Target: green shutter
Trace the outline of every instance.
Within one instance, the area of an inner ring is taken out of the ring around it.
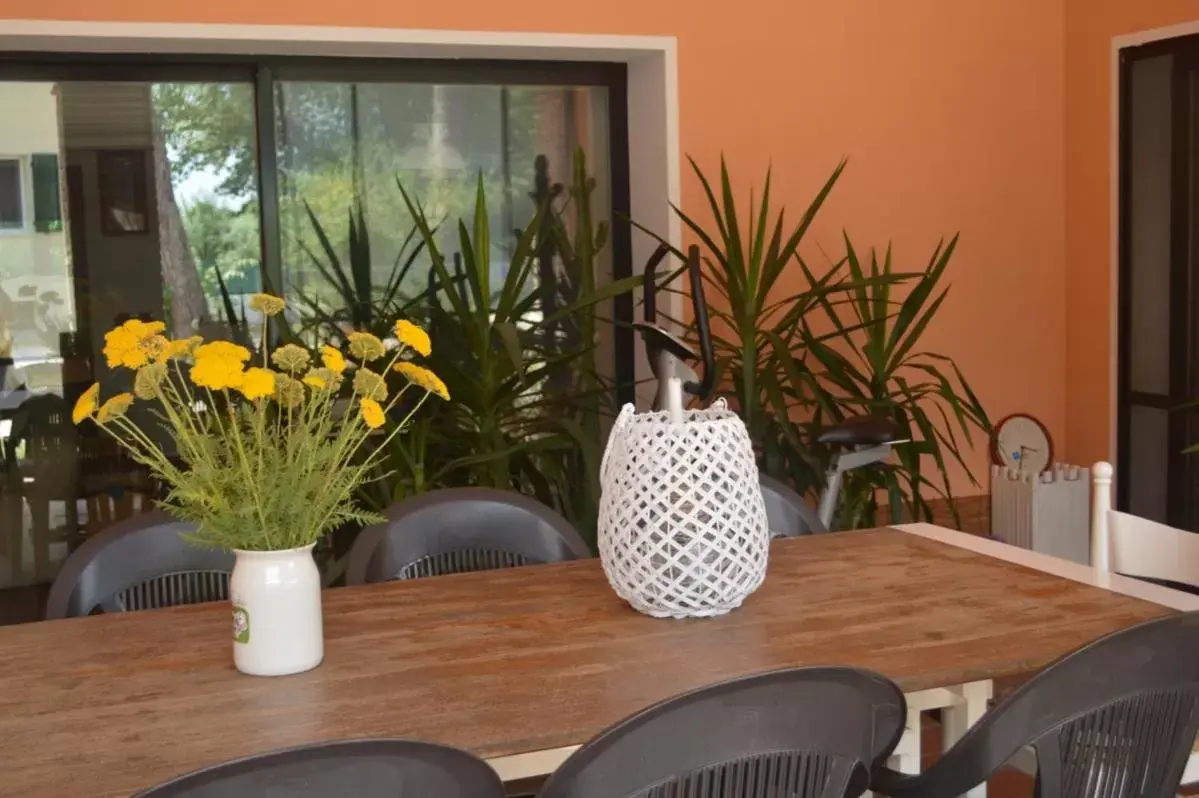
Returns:
[[[32,154],[31,167],[33,182],[34,216],[34,226],[36,231],[44,233],[60,231],[62,227],[62,218],[60,200],[59,163],[58,155],[54,153]]]

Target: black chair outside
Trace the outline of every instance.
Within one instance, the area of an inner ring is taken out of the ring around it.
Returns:
[[[867,788],[870,769],[882,763],[892,753],[904,729],[906,703],[899,687],[876,673],[844,668],[800,668],[757,675],[710,686],[660,703],[616,724],[572,755],[548,780],[539,798],[790,798],[859,796]]]
[[[23,401],[14,414],[7,447],[13,458],[18,449],[24,449],[21,458],[15,461],[19,487],[29,508],[31,524],[30,537],[33,547],[33,566],[35,579],[45,579],[51,571],[49,554],[51,543],[61,540],[73,541],[79,530],[78,500],[80,493],[79,433],[71,420],[71,409],[62,397],[55,394],[38,394]],[[64,511],[66,529],[52,529],[55,506],[60,503]]]
[[[820,521],[817,512],[806,503],[801,496],[781,481],[760,472],[760,483],[766,510],[769,531],[772,538],[791,537],[828,532]]]
[[[364,529],[355,540],[349,556],[346,581],[351,585],[565,561],[589,557],[590,550],[571,524],[547,506],[518,493],[488,488],[451,488],[430,492],[398,503],[389,509],[386,522]]]
[[[176,520],[161,510],[130,518],[91,536],[66,559],[51,588],[47,603],[46,618],[51,619],[88,615],[98,609],[106,613],[138,610],[227,599],[229,578],[234,562],[234,555],[228,552],[197,547],[183,540],[179,533],[191,530],[192,526]]]
[[[334,742],[272,752],[210,767],[142,792],[134,798],[261,798],[268,796],[298,798],[504,798],[504,788],[493,768],[462,750],[417,741],[364,739]]]
[[[924,773],[909,776],[884,769],[877,773],[871,789],[896,798],[928,798],[956,796],[983,782],[1025,746],[1032,745],[1037,755],[1037,795],[1057,798],[1167,798],[1175,795],[1199,728],[1199,613],[1186,613],[1152,621],[1106,636],[1057,661],[986,714],[954,747]]]

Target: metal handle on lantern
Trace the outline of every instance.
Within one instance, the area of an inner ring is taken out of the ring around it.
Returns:
[[[665,244],[660,244],[651,255],[645,266],[643,282],[643,291],[644,299],[643,318],[645,323],[653,325],[656,321],[656,271],[658,266],[671,252],[671,248]]]
[[[687,391],[702,400],[709,396],[713,388],[715,375],[715,362],[710,331],[708,309],[703,284],[699,247],[693,244],[689,249],[687,261],[695,322],[699,338],[701,359],[703,363],[702,377],[699,383],[689,383],[685,386]]]

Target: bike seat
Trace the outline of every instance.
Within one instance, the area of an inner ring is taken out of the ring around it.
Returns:
[[[875,416],[855,416],[822,430],[816,439],[818,444],[848,446],[879,445],[895,441],[896,430],[891,420]]]

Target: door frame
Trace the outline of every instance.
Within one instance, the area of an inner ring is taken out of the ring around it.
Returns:
[[[662,234],[676,249],[682,246],[681,222],[670,207],[681,207],[677,37],[668,36],[510,32],[278,25],[62,21],[33,19],[0,20],[0,53],[69,53],[226,56],[297,56],[435,60],[439,59],[610,62],[627,65],[626,106],[630,216]],[[643,347],[632,346],[638,401],[647,402],[653,397],[652,371]],[[650,256],[657,242],[645,235],[634,235],[629,242],[634,273]],[[683,319],[683,299],[677,292],[669,293],[670,318]],[[632,304],[640,304],[639,290]]]
[[[1182,23],[1112,37],[1109,52],[1109,248],[1109,280],[1108,347],[1108,450],[1117,465],[1127,453],[1127,445],[1120,440],[1120,333],[1122,320],[1120,315],[1121,235],[1121,203],[1122,195],[1121,174],[1123,98],[1122,93],[1122,51],[1165,40],[1199,34],[1199,20]],[[1121,501],[1121,472],[1117,468],[1115,481],[1117,508],[1126,507]]]

